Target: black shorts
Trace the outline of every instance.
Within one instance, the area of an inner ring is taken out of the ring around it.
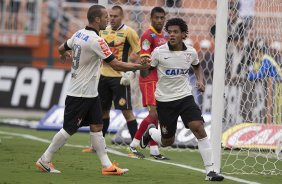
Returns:
[[[180,116],[186,128],[189,128],[188,124],[192,121],[198,120],[204,122],[201,111],[195,102],[193,96],[191,95],[178,100],[173,101],[169,102],[161,102],[157,101],[157,111],[161,130],[162,136],[162,137],[166,138],[170,138],[174,136],[175,136],[176,131],[177,127],[177,121],[179,116]]]
[[[71,132],[75,131],[80,127],[84,126],[88,126],[91,124],[103,124],[102,117],[102,113],[100,101],[99,97],[90,98],[82,97],[77,97],[67,96],[65,101],[64,120],[63,128],[67,131],[71,131]]]
[[[120,85],[120,83],[121,77],[109,77],[101,76],[100,79],[98,89],[99,95],[101,99],[102,110],[105,111],[110,110],[112,105],[112,100],[114,103],[115,109],[124,110],[130,110],[132,109],[131,100],[131,93],[130,86],[126,86]]]

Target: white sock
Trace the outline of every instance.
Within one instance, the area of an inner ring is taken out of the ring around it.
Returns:
[[[135,147],[135,148],[139,146],[140,144],[140,140],[139,140],[135,138],[134,138],[132,142],[130,144],[131,147]]]
[[[64,145],[70,136],[66,131],[62,128],[53,138],[49,146],[42,156],[41,155],[41,159],[45,162],[51,162],[53,155],[56,152]]]
[[[198,139],[198,145],[199,151],[201,155],[202,159],[204,163],[205,168],[208,175],[209,172],[214,170],[214,165],[212,153],[212,148],[209,140],[208,137],[204,137],[206,138]]]
[[[98,132],[90,132],[91,144],[96,152],[100,160],[103,167],[106,168],[111,166],[112,164],[107,154],[106,145],[105,140],[103,136],[102,131]]]
[[[149,133],[152,139],[159,144],[162,145],[161,138],[161,133],[158,129],[154,128],[150,128],[149,131]]]
[[[152,145],[154,146],[150,146],[150,154],[153,155],[159,155],[160,154],[159,150],[158,145]]]

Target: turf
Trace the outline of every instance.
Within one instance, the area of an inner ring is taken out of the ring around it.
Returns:
[[[105,176],[101,175],[101,165],[99,160],[95,154],[81,152],[81,148],[64,146],[54,157],[53,161],[55,165],[63,173],[59,174],[54,174],[42,173],[36,170],[34,164],[48,146],[48,143],[40,142],[15,136],[0,134],[0,183],[10,184],[21,183],[37,183],[56,184],[97,183],[101,184],[105,183],[120,183],[149,184],[183,184],[208,183],[204,181],[205,175],[200,172],[187,169],[172,165],[155,162],[149,159],[140,160],[109,153],[111,160],[119,163],[121,167],[129,168],[129,173],[123,176]],[[196,150],[184,149],[186,150],[163,149],[162,153],[171,158],[171,160],[166,162],[182,164],[191,166],[195,168],[203,169],[202,162],[199,154]],[[40,138],[50,140],[56,132],[52,131],[39,131],[30,129],[4,126],[0,125],[0,131],[5,132],[11,132],[31,135]],[[281,182],[282,176],[238,175],[231,175],[234,177],[260,183],[271,184],[277,184]],[[68,144],[83,145],[89,144],[89,137],[87,133],[78,133],[68,140]],[[126,154],[126,147],[111,145],[110,140],[111,136],[107,136],[108,148],[119,151]],[[222,183],[239,183],[226,178]],[[145,150],[145,155],[149,158],[148,150]]]

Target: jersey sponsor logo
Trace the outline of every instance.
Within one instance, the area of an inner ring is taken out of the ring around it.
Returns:
[[[108,34],[108,31],[104,31],[106,30],[102,31],[102,34]]]
[[[109,47],[105,41],[103,40],[105,39],[99,39],[98,42],[103,52],[106,57],[106,58],[112,54],[112,53]]]
[[[78,38],[79,38],[87,42],[89,38],[89,36],[83,33],[79,32],[78,32],[75,37]]]
[[[120,37],[124,37],[124,33],[117,33],[116,35]]]
[[[150,40],[149,42],[146,38],[142,43],[142,48],[143,50],[147,50],[150,49],[150,44],[151,46]]]
[[[167,69],[166,71],[165,69],[165,74],[170,76],[175,75],[173,76],[178,75],[189,73],[188,72],[188,70],[186,69]]]

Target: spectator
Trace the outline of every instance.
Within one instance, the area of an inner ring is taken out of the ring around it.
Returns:
[[[282,43],[277,41],[273,41],[270,46],[270,54],[274,59],[281,68],[282,66],[282,57],[281,53],[282,47]]]
[[[181,0],[166,0],[165,3],[166,6],[169,7],[179,7],[177,8],[181,7]]]
[[[253,62],[253,66],[254,67],[250,68],[250,71],[248,75],[248,80],[253,81],[253,80],[262,79],[266,77],[271,77],[275,79],[280,81],[282,78],[282,71],[280,67],[277,63],[272,57],[267,54],[267,49],[266,45],[261,42],[258,42],[255,46],[253,54],[254,54],[255,59]]]
[[[252,27],[253,19],[255,8],[255,0],[239,0],[239,5],[238,3],[239,11],[239,17],[243,20],[244,28],[245,29],[247,30],[251,28]]]
[[[200,50],[198,54],[201,65],[203,69],[204,74],[204,78],[206,85],[207,83],[211,84],[212,82],[213,72],[213,68],[214,54],[210,52],[211,44],[209,40],[202,40],[200,43]]]
[[[17,30],[18,26],[18,15],[21,3],[21,1],[19,0],[11,0],[9,6],[9,10],[8,25],[8,29]]]
[[[234,37],[233,37],[229,45],[228,44],[227,56],[228,60],[227,65],[227,77],[233,81],[237,81],[235,80],[244,78],[245,75],[242,75],[242,71],[243,71],[247,72],[246,63],[246,58],[247,60],[246,53],[246,52],[244,48],[244,37],[240,36],[236,36]]]
[[[28,18],[28,20],[26,24],[25,30],[27,30],[34,31],[36,27],[35,26],[35,19],[36,15],[37,1],[35,0],[27,0],[26,7],[26,11]]]

